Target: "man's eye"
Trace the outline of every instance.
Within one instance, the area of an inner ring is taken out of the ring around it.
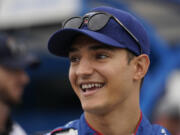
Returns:
[[[79,62],[80,60],[80,58],[78,57],[70,57],[70,62]]]
[[[99,59],[104,59],[108,57],[108,55],[104,54],[97,54],[96,58]]]

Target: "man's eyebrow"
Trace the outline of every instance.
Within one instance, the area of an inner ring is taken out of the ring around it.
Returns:
[[[70,47],[68,51],[69,53],[72,52],[70,53],[78,51],[78,48],[72,47]]]
[[[104,44],[100,45],[94,45],[89,47],[90,50],[98,50],[102,49],[109,50],[114,50],[115,48],[115,47],[107,45],[102,45]]]
[[[98,45],[100,44],[96,45],[93,45],[89,47],[89,50],[98,50],[102,49],[107,50],[114,50],[116,47],[111,46],[107,45],[102,45],[104,44],[100,45],[102,44]],[[70,47],[68,51],[70,53],[71,53],[75,52],[79,50],[79,48],[74,47]]]

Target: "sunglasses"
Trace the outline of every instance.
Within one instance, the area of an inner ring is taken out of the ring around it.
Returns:
[[[111,18],[115,20],[129,35],[137,44],[139,49],[140,49],[140,54],[142,54],[142,49],[139,41],[134,35],[127,27],[123,25],[123,23],[114,16],[110,14],[103,12],[91,12],[93,13],[89,12],[91,13],[84,15],[86,16],[80,17],[81,16],[74,17],[68,18],[70,19],[65,20],[62,26],[62,28],[75,28],[79,29],[85,24],[89,30],[96,31],[100,30],[105,27],[108,22]]]

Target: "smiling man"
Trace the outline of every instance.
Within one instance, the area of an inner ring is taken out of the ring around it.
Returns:
[[[139,103],[139,98],[140,90],[144,76],[146,75],[150,63],[149,56],[150,48],[146,32],[142,26],[135,17],[124,11],[109,7],[98,7],[81,17],[73,17],[65,21],[62,29],[53,34],[48,43],[50,52],[61,57],[68,57],[70,61],[69,78],[71,84],[74,91],[80,100],[84,112],[79,120],[72,121],[64,126],[62,126],[49,133],[51,135],[126,135],[169,135],[166,129],[157,125],[151,125],[147,118],[142,114]]]

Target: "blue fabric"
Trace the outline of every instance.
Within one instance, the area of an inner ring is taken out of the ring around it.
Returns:
[[[68,123],[64,126],[59,127],[57,128],[53,131],[50,133],[54,133],[53,135],[57,135],[55,133],[54,131],[58,131],[56,132],[59,133],[66,130],[70,129],[74,129],[78,131],[78,135],[100,135],[100,133],[98,133],[91,128],[87,123],[85,119],[84,114],[82,114],[79,120],[75,120]],[[152,125],[144,115],[142,115],[142,119],[135,135],[170,135],[166,129],[165,128],[158,125]],[[60,129],[60,131],[57,130]]]

